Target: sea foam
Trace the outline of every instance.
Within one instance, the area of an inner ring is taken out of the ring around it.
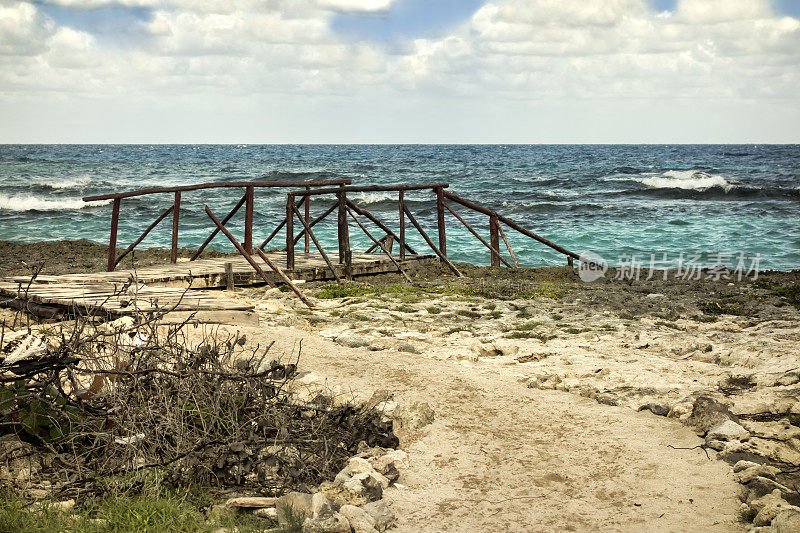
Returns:
[[[75,210],[102,205],[109,203],[111,201],[93,202],[85,202],[79,198],[56,198],[50,199],[31,196],[24,196],[18,195],[12,196],[0,194],[0,210],[13,211],[54,211]]]
[[[724,176],[718,175],[713,175],[702,171],[692,170],[670,170],[659,175],[644,177],[628,177],[606,178],[605,181],[635,181],[650,187],[660,189],[673,189],[696,190],[702,191],[716,187],[720,188],[727,192],[735,188],[735,184],[728,181]]]

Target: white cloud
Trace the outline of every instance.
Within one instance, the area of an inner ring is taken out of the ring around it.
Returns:
[[[229,97],[270,104],[297,98],[309,109],[349,99],[357,109],[367,101],[392,107],[394,101],[415,101],[418,109],[437,107],[442,100],[456,97],[499,105],[513,117],[521,102],[588,102],[605,99],[613,106],[637,99],[659,103],[677,99],[695,101],[701,106],[710,99],[753,100],[786,99],[797,109],[796,87],[800,86],[800,20],[774,14],[770,0],[680,0],[674,13],[654,13],[648,0],[496,0],[481,7],[468,21],[441,38],[415,40],[403,51],[387,50],[378,43],[351,40],[330,30],[331,18],[342,12],[382,15],[391,7],[393,0],[138,0],[47,0],[66,8],[81,10],[112,5],[147,8],[152,16],[143,26],[144,36],[135,42],[116,46],[79,30],[57,25],[31,2],[6,2],[0,5],[0,99],[31,102],[32,107],[46,95],[54,102],[89,96],[119,103],[166,101],[190,107],[198,101],[224,104]]]

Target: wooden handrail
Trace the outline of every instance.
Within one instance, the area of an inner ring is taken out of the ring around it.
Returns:
[[[427,184],[389,185],[380,185],[356,187],[350,187],[344,186],[337,188],[327,188],[315,189],[310,191],[304,190],[290,191],[288,194],[295,196],[303,196],[329,194],[333,194],[342,192],[346,193],[359,192],[393,192],[413,190],[422,190],[429,189],[446,188],[450,185],[446,183],[425,183]]]
[[[321,187],[332,185],[350,185],[351,179],[339,179],[334,180],[290,181],[246,181],[224,182],[213,182],[181,186],[169,187],[156,187],[123,192],[100,195],[88,196],[83,198],[83,202],[88,202],[112,199],[120,199],[151,194],[183,192],[215,188],[242,188],[253,187],[260,188],[264,187],[271,188]]]

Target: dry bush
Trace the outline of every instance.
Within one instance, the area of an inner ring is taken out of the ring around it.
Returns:
[[[398,441],[375,408],[335,403],[325,394],[302,404],[290,393],[302,346],[297,346],[290,362],[272,358],[269,346],[246,350],[244,338],[208,334],[193,347],[186,339],[186,323],[173,326],[160,325],[164,310],[97,325],[97,317],[76,314],[68,326],[39,330],[38,335],[47,337],[37,356],[12,362],[0,360],[0,437],[11,433],[30,446],[28,453],[35,455],[32,481],[49,480],[61,497],[102,496],[111,477],[149,472],[171,487],[245,487],[250,493],[277,494],[332,479],[364,440],[369,445],[395,447]],[[7,448],[0,447],[0,462],[9,459],[2,456]]]

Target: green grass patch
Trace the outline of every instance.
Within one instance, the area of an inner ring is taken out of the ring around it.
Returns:
[[[514,328],[518,331],[531,331],[543,325],[543,323],[539,321],[533,321],[523,324],[519,325]]]
[[[796,308],[800,308],[800,285],[795,285],[791,286],[786,286],[779,289],[773,291],[773,295],[779,296],[787,300],[787,302],[796,307]]]
[[[441,312],[441,308],[436,306],[428,306],[430,307],[426,307],[426,311],[430,314],[438,314]]]
[[[358,285],[346,284],[344,285],[336,284],[325,285],[320,291],[316,293],[316,297],[322,299],[336,299],[357,297],[366,295],[375,292],[375,290],[368,287]]]
[[[563,319],[563,315],[559,313],[553,313],[550,315],[553,321],[559,321]]]
[[[401,305],[394,308],[394,311],[398,312],[407,313],[416,313],[417,309],[407,305]]]
[[[471,310],[467,310],[461,309],[463,310],[457,310],[456,313],[457,315],[470,318],[480,318],[481,314],[477,312]]]

